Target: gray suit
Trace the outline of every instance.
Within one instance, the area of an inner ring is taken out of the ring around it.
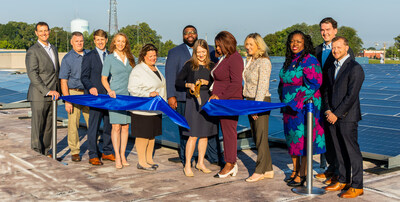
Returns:
[[[52,111],[51,96],[46,96],[47,92],[55,90],[59,92],[59,68],[60,70],[57,48],[51,45],[55,58],[55,65],[46,51],[39,42],[38,42],[29,48],[26,55],[26,66],[27,72],[30,82],[27,98],[31,103],[32,116],[31,127],[31,148],[39,153],[47,155],[50,149],[52,134],[51,135],[52,127]]]

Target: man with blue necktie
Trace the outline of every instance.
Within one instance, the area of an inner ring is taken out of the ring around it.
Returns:
[[[324,42],[315,48],[316,56],[321,65],[323,74],[323,83],[320,89],[322,95],[323,93],[326,76],[328,69],[335,68],[334,63],[335,59],[332,54],[332,42],[333,38],[335,38],[338,31],[337,27],[337,23],[334,19],[330,17],[326,17],[319,23],[321,35],[324,41]],[[326,167],[326,161],[329,165],[324,173],[317,174],[315,177],[318,179],[325,180],[325,183],[329,185],[329,184],[337,182],[338,176],[338,168],[336,155],[332,140],[328,127],[328,123],[325,121],[324,127],[326,143],[326,153],[321,155],[321,160],[320,165],[321,169]],[[351,58],[355,60],[354,54],[350,47],[349,48],[348,53]],[[326,110],[321,110],[323,113]],[[323,114],[320,116],[323,117]]]
[[[350,57],[348,53],[349,48],[347,39],[343,37],[335,37],[332,41],[332,53],[335,59],[333,68],[329,68],[326,73],[323,97],[324,114],[328,123],[326,126],[329,130],[335,150],[339,174],[338,181],[324,189],[328,191],[339,191],[349,189],[339,196],[343,198],[354,198],[363,194],[363,161],[362,156],[358,142],[358,123],[361,119],[361,114],[359,94],[365,77],[364,72],[360,64]]]
[[[106,160],[115,161],[115,157],[113,153],[113,148],[111,140],[111,125],[109,121],[109,117],[108,110],[90,107],[89,114],[88,143],[89,157],[89,163],[96,166],[103,165],[102,161],[99,159]],[[106,49],[106,45],[108,41],[107,34],[104,30],[99,29],[94,32],[94,43],[96,48],[88,53],[83,58],[82,65],[81,80],[85,89],[85,94],[90,94],[96,96],[99,94],[108,94],[101,82],[101,74],[105,57],[109,53]],[[102,118],[103,120],[103,131],[102,135],[103,145],[102,152],[101,154],[97,143],[98,137],[98,132],[100,125]]]

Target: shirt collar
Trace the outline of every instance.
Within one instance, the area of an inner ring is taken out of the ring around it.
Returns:
[[[324,43],[323,44],[323,50],[327,49],[331,49],[332,42],[328,44]]]
[[[44,48],[46,49],[50,49],[51,45],[49,41],[47,46],[43,44],[43,43],[38,40],[39,44]]]
[[[336,60],[335,63],[336,67],[341,67],[343,64],[350,56],[348,53],[347,55],[340,60],[341,61]]]
[[[193,52],[193,48],[188,46],[189,45],[185,44],[188,49],[188,50],[190,54],[191,56]]]

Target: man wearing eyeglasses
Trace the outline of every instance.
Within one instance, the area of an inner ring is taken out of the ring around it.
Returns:
[[[176,88],[175,84],[176,78],[179,73],[186,62],[192,57],[193,51],[193,47],[198,38],[197,29],[191,25],[187,25],[183,30],[183,43],[173,49],[169,50],[167,59],[165,67],[165,74],[166,78],[167,90],[168,103],[170,107],[174,109],[183,116],[185,112],[186,90],[185,88]],[[218,135],[209,137],[207,150],[206,153],[206,158],[212,163],[218,163],[218,161],[222,159],[221,151],[218,139]],[[183,128],[179,127],[180,144],[179,153],[179,157],[181,162],[185,165],[185,148],[188,137],[182,135],[182,129]],[[215,56],[215,51],[213,47],[209,46],[211,60],[216,63],[218,60]]]

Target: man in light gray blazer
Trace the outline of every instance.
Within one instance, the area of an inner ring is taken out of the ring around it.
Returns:
[[[51,147],[52,131],[52,119],[53,115],[52,110],[52,99],[58,100],[59,96],[59,65],[58,52],[55,46],[49,43],[48,40],[50,32],[48,24],[44,22],[38,22],[35,27],[35,33],[39,41],[29,48],[26,55],[26,67],[28,76],[30,80],[30,84],[27,97],[31,104],[32,115],[31,126],[31,148],[37,152],[45,155],[49,155],[50,145]]]

